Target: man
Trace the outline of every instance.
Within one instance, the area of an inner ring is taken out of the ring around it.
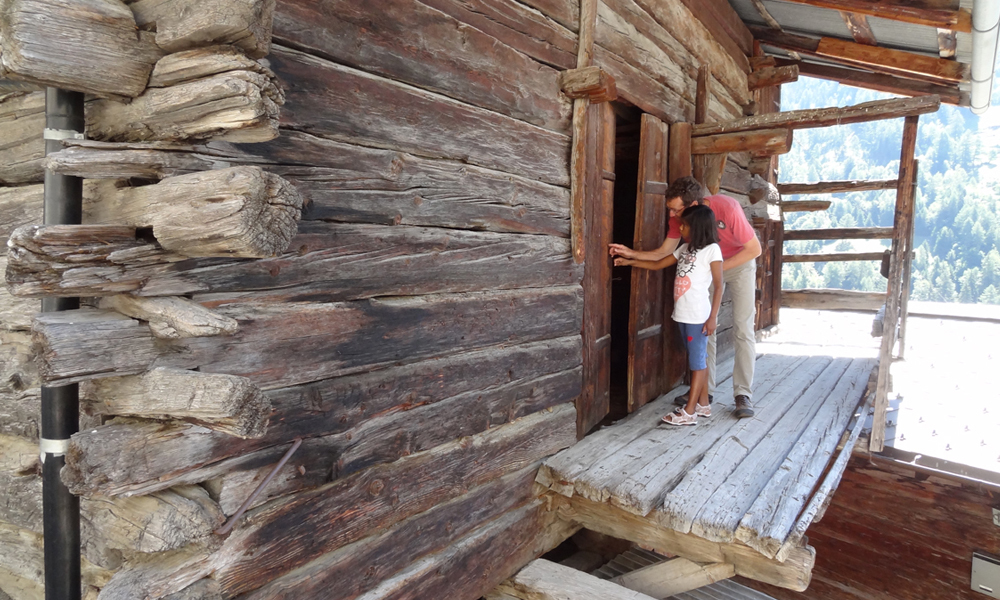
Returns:
[[[736,352],[733,376],[734,395],[736,408],[733,415],[739,418],[753,417],[754,413],[751,400],[754,369],[756,355],[754,324],[755,319],[756,257],[761,254],[761,245],[737,200],[721,194],[705,197],[701,184],[692,177],[682,177],[668,187],[666,196],[670,219],[666,239],[658,249],[650,251],[637,251],[620,244],[609,244],[610,255],[640,260],[658,261],[674,252],[680,242],[679,216],[685,208],[697,202],[712,209],[716,216],[723,259],[723,282],[730,289],[733,302]],[[716,381],[716,336],[713,332],[708,341],[708,388],[710,395],[714,392]]]

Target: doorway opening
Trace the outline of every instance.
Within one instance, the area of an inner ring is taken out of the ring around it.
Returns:
[[[615,179],[613,209],[613,242],[633,247],[635,236],[636,200],[639,165],[640,139],[642,111],[634,106],[615,101],[612,105],[616,116],[615,145]],[[631,288],[631,267],[612,267],[611,307],[610,396],[608,419],[616,420],[628,415],[628,389],[629,323]]]

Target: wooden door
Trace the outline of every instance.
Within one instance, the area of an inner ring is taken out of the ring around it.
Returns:
[[[676,273],[676,265],[663,271],[664,294],[663,299],[663,320],[665,331],[663,338],[663,377],[661,393],[665,393],[682,383],[689,370],[686,349],[679,330],[671,320],[674,306],[673,295],[673,284]],[[681,177],[690,176],[693,171],[691,148],[691,123],[673,123],[669,128],[668,183],[672,183]]]
[[[628,411],[632,412],[655,398],[663,391],[664,337],[664,304],[665,288],[663,271],[632,269],[629,326],[628,387]],[[654,250],[662,244],[665,236],[667,211],[665,201],[667,173],[668,141],[667,124],[648,114],[643,114],[641,124],[637,199],[633,248],[640,250]]]
[[[585,202],[584,213],[585,267],[583,284],[584,292],[583,344],[583,390],[577,405],[578,436],[582,438],[587,432],[600,422],[609,410],[610,398],[611,342],[611,278],[612,260],[608,252],[608,244],[612,242],[613,220],[615,141],[615,115],[610,102],[589,105],[587,116]]]

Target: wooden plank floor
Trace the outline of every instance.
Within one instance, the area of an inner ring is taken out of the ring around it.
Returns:
[[[539,482],[566,496],[579,495],[597,502],[608,503],[679,532],[690,533],[715,542],[741,542],[771,556],[785,542],[824,474],[862,400],[877,361],[873,358],[839,357],[820,355],[786,355],[773,353],[758,357],[754,388],[755,417],[739,420],[732,417],[733,402],[727,393],[717,393],[711,419],[700,419],[696,427],[675,427],[659,423],[660,417],[673,409],[673,399],[686,389],[674,390],[621,421],[591,435],[574,446],[547,460],[539,476]],[[732,373],[732,362],[720,366],[720,376]],[[719,390],[732,389],[728,376],[718,385]]]

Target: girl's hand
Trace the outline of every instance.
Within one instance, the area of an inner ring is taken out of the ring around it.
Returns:
[[[709,336],[715,332],[717,328],[717,317],[712,316],[704,325],[702,331],[704,335]]]
[[[614,258],[614,266],[632,266],[634,263],[634,261],[624,258]]]
[[[609,244],[609,254],[612,256],[620,256],[630,260],[635,257],[635,251],[621,244],[613,244]],[[623,266],[618,264],[616,260],[616,266]]]

